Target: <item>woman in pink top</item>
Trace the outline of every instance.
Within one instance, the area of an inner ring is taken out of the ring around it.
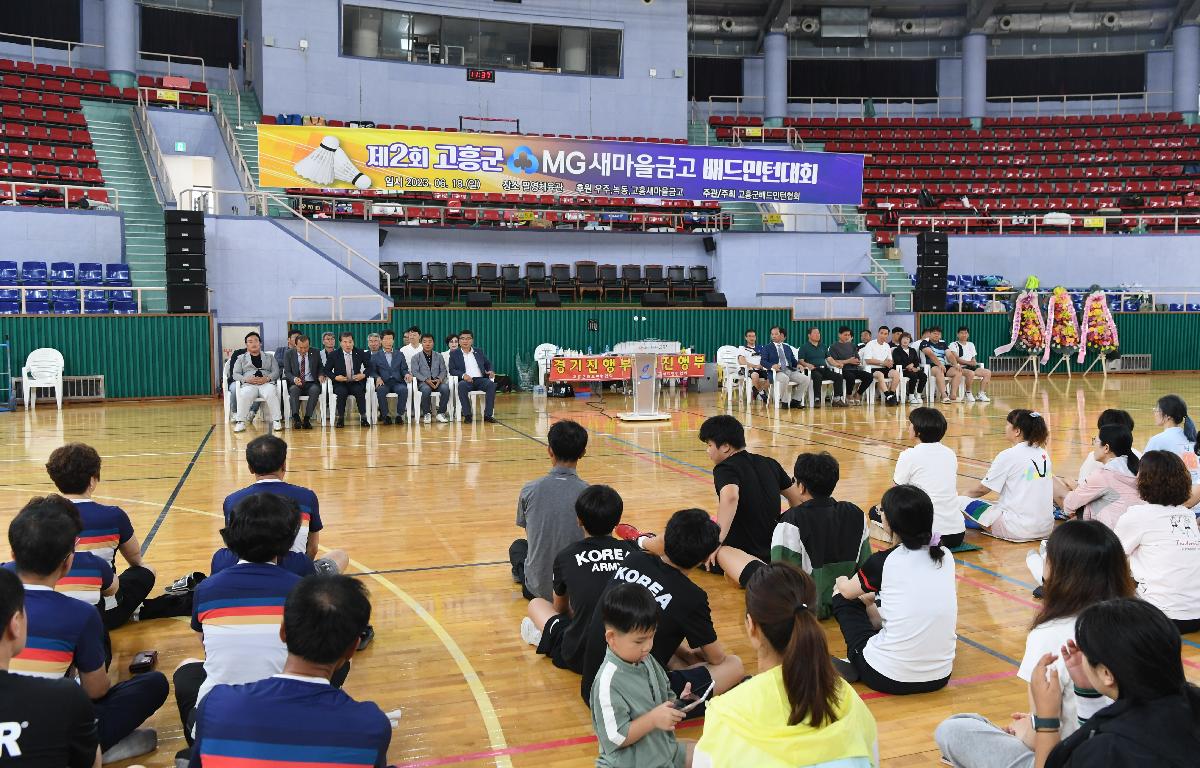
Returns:
[[[1100,428],[1092,452],[1094,459],[1102,465],[1091,473],[1084,481],[1068,493],[1065,482],[1057,479],[1056,486],[1062,490],[1061,507],[1085,520],[1098,520],[1111,529],[1130,506],[1143,503],[1137,489],[1137,474],[1139,459],[1132,449],[1132,432],[1123,425],[1110,424]]]

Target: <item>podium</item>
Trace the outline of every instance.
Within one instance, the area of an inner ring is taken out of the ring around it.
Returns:
[[[616,344],[614,351],[620,354],[631,355],[633,360],[633,410],[616,414],[621,421],[661,421],[670,420],[670,415],[658,410],[659,391],[661,379],[658,375],[658,355],[663,354],[672,354],[680,352],[681,346],[678,341],[646,340]]]
[[[672,417],[658,409],[660,382],[663,378],[691,378],[704,376],[704,356],[681,352],[679,343],[649,340],[638,342],[623,342],[617,346],[616,354],[597,356],[561,356],[550,358],[548,367],[549,381],[630,381],[633,391],[633,410],[616,414],[621,421],[665,421]]]

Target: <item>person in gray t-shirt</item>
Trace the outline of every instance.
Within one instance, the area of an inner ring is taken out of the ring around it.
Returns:
[[[840,368],[844,381],[845,392],[850,404],[858,404],[861,400],[861,395],[872,383],[872,375],[862,368],[857,346],[852,340],[853,330],[847,326],[841,326],[838,330],[838,341],[831,345],[828,350],[828,356],[830,364]]]
[[[529,482],[520,491],[517,508],[516,525],[525,529],[527,538],[516,539],[508,549],[514,583],[521,584],[524,597],[528,600],[538,597],[552,601],[552,572],[554,558],[563,548],[584,538],[574,507],[577,498],[589,485],[576,474],[577,463],[585,455],[588,437],[586,430],[575,421],[563,420],[554,424],[547,433],[548,452],[554,466],[546,476]]]

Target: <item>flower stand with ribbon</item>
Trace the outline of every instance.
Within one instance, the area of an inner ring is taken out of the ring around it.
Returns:
[[[994,349],[994,355],[1000,356],[1015,348],[1027,352],[1027,359],[1015,373],[1014,377],[1019,375],[1030,365],[1036,379],[1039,374],[1039,364],[1038,357],[1047,347],[1047,330],[1038,301],[1036,291],[1023,291],[1017,298],[1014,309],[1011,331],[1010,343]]]
[[[1049,344],[1045,348],[1042,360],[1043,365],[1048,361],[1051,351],[1058,354],[1059,358],[1047,374],[1049,378],[1060,366],[1065,365],[1067,376],[1072,377],[1070,358],[1080,347],[1080,333],[1075,308],[1070,296],[1062,286],[1057,286],[1053,291],[1048,303],[1046,315],[1050,324]]]
[[[1097,356],[1084,372],[1085,377],[1099,362],[1103,375],[1107,377],[1108,367],[1105,363],[1107,356],[1119,350],[1119,339],[1117,327],[1108,304],[1106,294],[1101,291],[1095,291],[1086,297],[1083,308],[1083,327],[1077,360],[1078,364],[1082,364],[1088,351],[1094,352]]]

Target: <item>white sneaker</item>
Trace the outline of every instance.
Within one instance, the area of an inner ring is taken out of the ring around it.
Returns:
[[[538,630],[530,617],[527,616],[522,619],[520,627],[520,634],[523,641],[532,646],[536,647],[541,643],[542,631]]]
[[[942,404],[951,404],[952,400],[947,393],[943,393],[942,398]]]
[[[914,394],[908,397],[908,403],[915,405],[920,403],[918,396]]]
[[[272,431],[282,431],[282,420],[274,420],[272,423]]]
[[[972,403],[976,401],[975,397],[971,392],[967,392],[965,396],[965,401],[968,403]]]
[[[448,423],[447,417],[441,413],[436,414],[436,420],[440,423]]]
[[[421,417],[421,423],[428,424],[432,423],[432,415],[427,413]]]
[[[921,394],[917,394],[916,396],[915,394],[916,401],[915,399],[916,404],[923,404],[924,402],[923,397]]]
[[[976,399],[980,402],[984,402],[985,403],[990,402],[990,398],[987,396],[986,392],[980,391],[980,392]]]
[[[245,422],[241,421],[236,421],[232,430],[236,433],[244,432],[246,430],[246,426]]]

